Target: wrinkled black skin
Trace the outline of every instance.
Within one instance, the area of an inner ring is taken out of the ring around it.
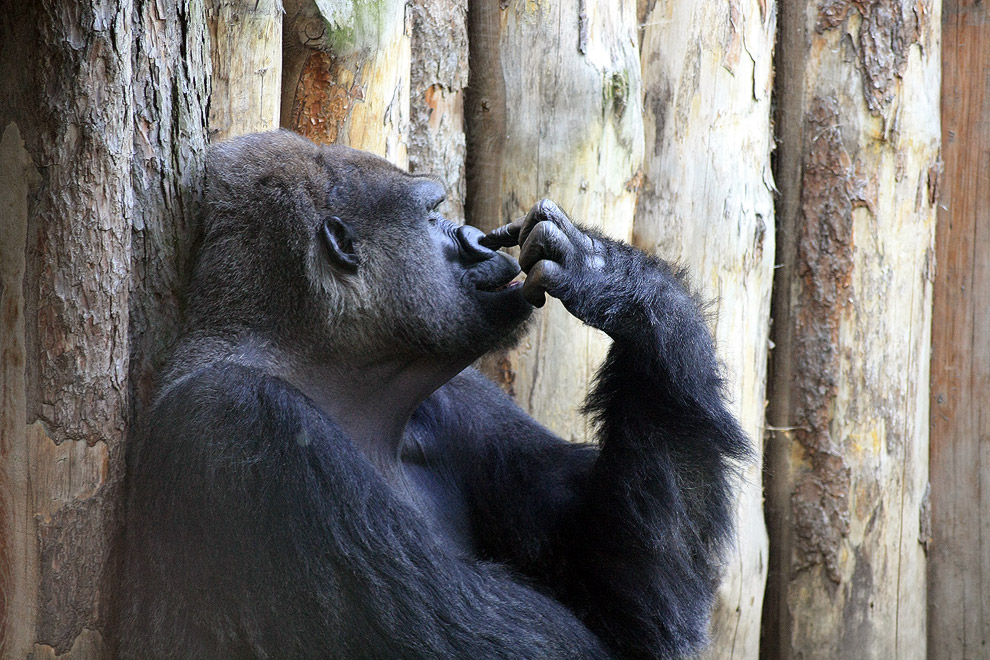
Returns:
[[[297,238],[278,235],[280,225],[266,225],[261,262],[277,260],[287,272],[236,272],[236,263],[212,243],[210,223],[271,223],[274,201],[236,199],[207,206],[207,235],[193,292],[191,323],[129,455],[127,527],[117,655],[128,658],[534,658],[672,658],[696,652],[704,643],[723,553],[732,533],[733,464],[750,450],[725,402],[711,338],[695,302],[669,265],[620,243],[575,227],[553,203],[542,202],[525,218],[481,241],[492,248],[521,240],[530,281],[525,297],[539,305],[543,292],[560,298],[571,312],[615,339],[586,406],[599,424],[599,447],[568,444],[537,423],[477,371],[467,368],[422,401],[409,420],[401,448],[401,467],[415,494],[411,498],[378,470],[329,415],[283,377],[232,351],[231,346],[297,345],[316,326],[289,250]],[[420,182],[356,152],[304,149],[284,134],[243,143],[264,157],[289,149],[281,160],[317,159],[307,187],[329,192],[329,206],[314,213],[340,217],[377,203],[384,222],[396,220],[397,207],[367,198],[375,177],[412,190]],[[472,342],[483,329],[494,335],[480,343],[492,346],[516,328],[529,310],[517,288],[496,318],[502,326],[464,319]],[[462,268],[469,272],[483,247],[474,243]],[[421,314],[458,316],[459,311],[423,306]],[[368,249],[369,234],[356,231],[356,245]],[[239,286],[224,292],[223,278],[236,278]],[[335,179],[334,186],[320,188],[321,176]],[[274,320],[290,313],[292,324]]]

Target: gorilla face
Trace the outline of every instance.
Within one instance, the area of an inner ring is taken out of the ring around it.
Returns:
[[[373,213],[354,213],[347,218],[338,216],[328,218],[320,234],[327,258],[339,279],[349,268],[366,282],[367,288],[380,292],[373,314],[378,317],[378,339],[384,344],[395,341],[391,348],[423,353],[439,358],[462,358],[468,362],[510,339],[533,309],[522,297],[520,285],[512,280],[521,271],[517,262],[506,254],[487,249],[478,242],[484,234],[471,226],[457,226],[437,211],[445,197],[442,186],[431,179],[411,176],[382,161],[370,161],[366,175],[347,182],[360,190],[350,189],[342,196],[350,198],[371,193],[378,202],[368,209]],[[342,249],[339,235],[346,244],[349,231],[352,250]],[[351,152],[339,155],[367,159],[367,155]]]
[[[515,259],[479,245],[480,230],[457,226],[436,211],[444,198],[443,186],[428,178],[412,176],[377,157],[345,147],[317,145],[297,135],[284,131],[240,137],[212,148],[208,157],[205,198],[205,234],[190,302],[190,317],[208,325],[241,326],[269,335],[272,340],[362,356],[425,357],[468,363],[511,337],[533,310],[511,281],[520,269]]]

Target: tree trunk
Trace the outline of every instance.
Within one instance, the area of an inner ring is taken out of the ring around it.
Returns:
[[[505,96],[498,99],[499,82],[493,79],[474,96],[469,117],[488,116],[492,127],[501,124],[497,116],[504,108],[506,129],[501,154],[490,152],[472,163],[469,207],[484,212],[483,227],[513,220],[544,196],[555,200],[576,221],[601,228],[615,238],[630,241],[642,155],[642,113],[635,8],[632,4],[590,0],[563,0],[540,3],[515,3],[495,11],[493,2],[471,5],[471,48],[497,41]],[[591,437],[590,423],[578,413],[595,371],[607,349],[607,337],[575,320],[556,300],[551,300],[536,316],[534,327],[517,349],[502,360],[494,375],[532,415],[566,438],[583,441]],[[495,144],[502,136],[478,134],[479,125],[470,127],[472,144]],[[501,169],[498,179],[484,167]],[[498,27],[498,35],[481,32]],[[476,184],[485,181],[492,187],[483,189]],[[489,205],[500,204],[497,215]]]
[[[945,164],[936,245],[938,268],[934,293],[931,406],[931,525],[924,535],[934,537],[928,565],[928,657],[934,660],[954,658],[970,659],[985,658],[990,641],[990,538],[982,532],[990,530],[990,487],[984,489],[983,477],[990,479],[990,367],[990,213],[990,121],[990,80],[987,75],[990,58],[990,11],[985,4],[971,0],[949,0],[943,7],[942,147]]]
[[[323,0],[318,7],[313,0],[286,0],[284,67],[281,125],[321,143],[337,143],[373,152],[404,168],[408,166],[410,70],[410,33],[405,0],[384,0],[378,3],[359,0]]]
[[[707,300],[713,301],[713,326],[735,409],[757,452],[761,449],[774,244],[773,182],[770,172],[770,108],[775,12],[763,2],[734,0],[726,5],[690,1],[654,4],[641,18],[644,25],[641,50],[645,96],[646,157],[634,231],[636,245],[687,266],[695,289]],[[738,506],[738,536],[714,618],[711,658],[758,658],[760,617],[768,557],[767,536],[763,521],[760,464],[747,467]]]
[[[773,303],[775,349],[771,369],[768,513],[772,553],[762,653],[764,658],[923,658],[925,654],[925,556],[920,534],[928,473],[928,388],[936,176],[939,163],[939,1],[908,3],[809,1],[782,4],[777,76],[779,144],[778,270]]]
[[[49,2],[4,7],[0,124],[0,158],[5,165],[0,176],[2,322],[0,372],[0,539],[0,653],[6,658],[99,658],[108,652],[103,630],[113,588],[113,540],[117,530],[125,435],[131,414],[150,387],[150,374],[176,330],[175,291],[187,264],[188,243],[175,244],[188,234],[192,195],[186,180],[205,147],[205,113],[209,68],[203,8],[191,2],[163,14],[144,4],[136,14],[127,1]]]
[[[463,223],[466,194],[465,164],[466,146],[464,127],[464,95],[468,80],[467,0],[415,0],[411,5],[412,18],[409,165],[410,172],[436,176],[446,187],[448,196],[444,215]]]
[[[254,132],[271,130],[278,127],[280,114],[282,61],[282,0],[208,0],[208,24],[210,32],[213,92],[209,109],[209,122],[212,141],[220,141],[233,136]]]

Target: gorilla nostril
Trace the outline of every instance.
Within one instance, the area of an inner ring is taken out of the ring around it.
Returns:
[[[494,257],[496,253],[480,244],[480,240],[486,234],[471,226],[466,225],[458,227],[456,232],[459,245],[462,253],[469,262],[480,262]]]

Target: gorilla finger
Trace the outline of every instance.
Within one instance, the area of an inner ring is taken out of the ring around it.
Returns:
[[[523,216],[506,225],[503,225],[490,232],[480,239],[479,242],[482,246],[495,250],[503,247],[512,247],[520,244],[520,232],[527,217]]]
[[[543,199],[536,203],[530,210],[521,220],[521,230],[519,236],[519,246],[524,245],[530,234],[540,222],[547,221],[554,221],[552,215],[548,215],[548,211],[552,213],[553,209],[557,209],[556,205],[548,199]]]
[[[536,307],[542,307],[545,303],[545,295],[548,293],[553,296],[558,287],[560,276],[563,270],[560,265],[552,261],[543,260],[536,263],[529,272],[523,286],[522,294],[526,300]]]
[[[531,267],[539,261],[546,259],[562,263],[566,263],[571,246],[567,237],[558,226],[548,221],[542,221],[535,226],[522,245],[519,260],[521,269],[528,273]]]
[[[544,290],[534,284],[532,285],[524,282],[522,290],[522,295],[527,302],[534,307],[540,308],[544,306],[546,302],[546,295]]]
[[[538,204],[544,217],[558,226],[574,246],[586,250],[592,250],[594,247],[594,242],[591,237],[586,234],[584,230],[574,223],[564,211],[551,200],[545,199]]]

